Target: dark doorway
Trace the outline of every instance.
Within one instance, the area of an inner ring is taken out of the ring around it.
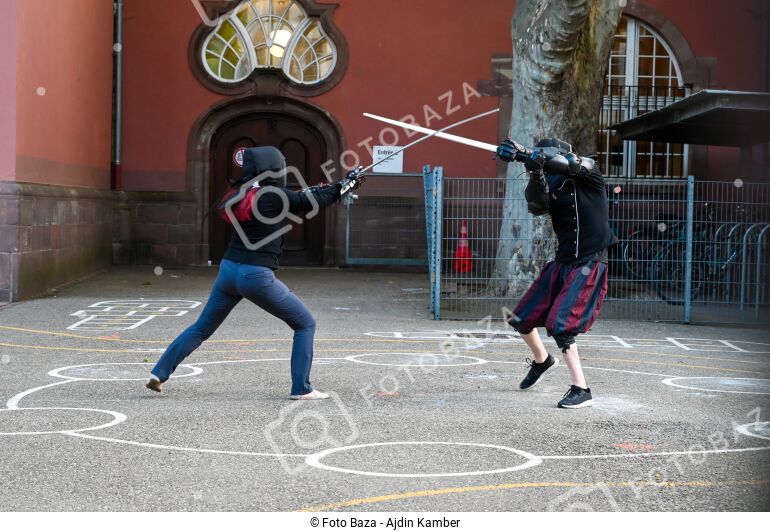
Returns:
[[[214,201],[235,181],[241,177],[241,167],[235,156],[239,149],[256,146],[271,145],[278,147],[286,157],[287,166],[296,166],[308,185],[314,185],[323,180],[321,169],[327,146],[320,132],[311,125],[299,119],[273,113],[260,113],[239,118],[222,126],[214,137],[212,143],[212,171],[209,183],[209,197]],[[298,266],[323,264],[323,254],[325,239],[325,211],[321,210],[314,218],[294,226],[285,236],[281,264]],[[211,216],[209,222],[209,240],[210,260],[215,263],[221,260],[233,231],[231,227],[217,216]],[[299,190],[303,187],[289,173],[288,189]]]

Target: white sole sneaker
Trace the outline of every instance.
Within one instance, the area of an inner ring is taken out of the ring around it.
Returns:
[[[329,396],[329,394],[315,390],[311,392],[306,394],[300,395],[291,395],[290,398],[292,400],[316,400],[327,399]]]
[[[593,406],[594,402],[591,398],[590,400],[584,401],[584,402],[577,405],[573,405],[569,406],[563,405],[559,408],[573,409],[577,409],[582,408],[589,407]]]

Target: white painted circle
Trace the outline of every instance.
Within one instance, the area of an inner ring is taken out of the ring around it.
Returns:
[[[161,266],[156,266],[153,271],[156,276],[160,276],[163,274],[164,270]]]
[[[765,421],[761,422],[756,422],[743,425],[736,427],[735,431],[741,434],[752,437],[768,440],[770,440],[770,422]]]
[[[538,465],[542,462],[541,458],[521,450],[503,446],[489,444],[442,442],[426,442],[416,441],[414,442],[385,442],[354,445],[328,449],[308,456],[304,459],[307,465],[320,469],[343,473],[367,476],[409,478],[425,478],[471,476],[507,473],[530,468]],[[399,446],[416,446],[414,445],[431,446],[459,446],[497,449],[523,457],[528,461],[515,466],[491,470],[485,470],[445,473],[393,473],[366,471],[344,468],[323,464],[321,460],[331,455],[350,450],[372,447]]]
[[[36,89],[36,94],[39,96],[45,96],[46,92],[46,88],[41,86]]]
[[[347,356],[345,359],[353,362],[370,365],[398,367],[444,367],[463,366],[484,364],[489,361],[476,357],[461,355],[455,355],[424,353],[404,353],[382,352],[380,353],[369,353]],[[361,359],[365,357],[392,356],[419,357],[425,360],[418,363],[411,363],[403,364],[383,362],[375,362]],[[457,363],[433,363],[439,360],[444,360]]]
[[[77,365],[54,369],[48,373],[49,376],[71,380],[90,381],[140,381],[147,380],[150,368],[154,366],[154,363],[100,363]],[[134,366],[139,365],[143,365],[148,367],[146,376],[138,378],[88,377],[69,376],[62,373],[69,370],[99,366],[126,366],[124,365]],[[171,378],[184,378],[199,375],[203,372],[203,369],[196,366],[181,364],[179,368],[185,367],[192,372],[181,375],[172,375]]]
[[[55,407],[24,407],[26,408],[0,409],[0,417],[3,413],[14,412],[19,412],[47,410],[68,411],[78,411],[95,412],[110,415],[113,417],[112,421],[100,425],[76,429],[72,429],[53,431],[28,431],[6,432],[0,432],[0,436],[13,435],[32,435],[55,434],[64,434],[98,430],[110,427],[119,424],[127,419],[126,415],[118,412],[97,409],[85,408]]]
[[[700,391],[726,393],[753,394],[770,395],[770,379],[723,377],[673,377],[662,380],[663,384],[676,387]],[[731,386],[745,389],[742,390],[724,389]],[[684,384],[680,381],[687,381],[690,385]],[[702,385],[697,381],[705,381]],[[750,389],[752,387],[759,388],[754,390]]]

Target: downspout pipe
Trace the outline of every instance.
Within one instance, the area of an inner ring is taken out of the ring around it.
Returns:
[[[122,58],[123,36],[123,0],[114,0],[113,7],[114,16],[113,25],[114,42],[113,47],[113,116],[112,139],[111,186],[115,190],[122,189],[121,147],[122,115]]]

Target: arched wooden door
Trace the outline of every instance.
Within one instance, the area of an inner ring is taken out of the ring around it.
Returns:
[[[309,186],[322,182],[321,167],[326,150],[326,144],[321,134],[311,125],[298,119],[277,114],[260,113],[238,119],[222,126],[212,140],[212,170],[209,182],[209,196],[213,202],[235,181],[241,177],[242,170],[237,153],[240,148],[270,145],[278,147],[286,158],[287,165],[298,169]],[[325,211],[321,210],[315,217],[295,226],[284,237],[284,251],[280,261],[282,265],[293,265],[298,266],[323,264],[323,254],[325,238]],[[213,212],[209,219],[209,242],[210,260],[216,264],[222,259],[233,229]],[[300,191],[301,185],[289,174],[288,188]]]

